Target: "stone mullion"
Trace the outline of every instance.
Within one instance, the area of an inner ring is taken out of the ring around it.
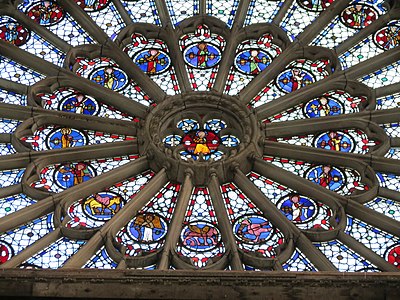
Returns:
[[[192,179],[193,175],[191,171],[187,171],[185,176],[179,195],[172,219],[167,234],[160,261],[156,269],[164,270],[168,270],[170,266],[170,256],[172,251],[174,251],[179,240],[181,230],[185,217],[189,201],[193,191],[193,186]]]
[[[192,91],[191,85],[189,79],[182,53],[179,44],[178,45],[179,37],[176,32],[170,25],[165,28],[167,35],[172,38],[164,41],[167,43],[172,62],[177,78],[178,83],[182,94],[183,93]]]
[[[199,0],[199,15],[201,16],[206,15],[206,0]]]
[[[5,187],[0,188],[0,198],[2,198],[10,196],[17,194],[22,193],[23,189],[21,184],[15,184],[17,185],[13,185]]]
[[[285,239],[294,239],[295,245],[297,247],[308,257],[318,270],[323,271],[338,271],[333,265],[311,242],[296,226],[296,225],[289,221],[277,208],[240,170],[236,169],[235,173],[234,182],[253,202],[263,213],[267,218],[269,220],[283,232],[288,231],[285,235]],[[287,236],[289,232],[291,236]]]
[[[400,192],[386,188],[380,187],[378,192],[378,196],[392,200],[396,202],[400,203]]]
[[[155,0],[155,2],[163,28],[170,27],[174,27],[171,20],[169,13],[168,8],[164,0]]]
[[[265,87],[273,80],[277,77],[282,70],[291,62],[296,59],[299,55],[296,50],[297,50],[298,46],[297,44],[291,44],[276,58],[272,61],[270,65],[253,79],[247,86],[242,89],[238,95],[242,103],[246,105]]]
[[[81,199],[106,188],[125,179],[135,175],[147,169],[148,167],[147,157],[144,156],[115,169],[95,177],[90,180],[77,185],[57,194],[50,195],[50,196],[18,211],[3,217],[0,220],[0,232],[4,232],[17,227],[27,222],[27,221],[35,219],[53,211],[60,201],[66,197],[76,197],[77,199]]]
[[[58,76],[60,72],[61,68],[34,55],[30,53],[20,49],[17,47],[7,42],[0,40],[0,54],[17,62],[21,64],[29,67],[39,72],[48,76]]]
[[[266,124],[265,129],[265,133],[266,137],[272,137],[291,136],[308,133],[319,132],[325,130],[343,128],[354,128],[367,129],[365,128],[373,129],[375,134],[377,134],[383,143],[388,138],[384,130],[375,123],[369,122],[370,112],[366,111],[360,113],[356,113],[349,117],[349,115],[329,116],[330,117],[296,120],[281,122],[277,122]]]
[[[334,48],[336,53],[339,55],[356,45],[371,34],[373,34],[378,30],[386,25],[391,19],[391,17],[389,13],[387,13],[374,22],[370,25],[364,28],[357,33]]]
[[[288,11],[292,5],[292,3],[296,0],[285,0],[283,4],[274,18],[272,22],[273,23],[279,26],[279,25],[282,21],[286,15]]]
[[[373,226],[381,229],[385,231],[398,237],[400,237],[400,223],[392,218],[366,207],[363,205],[352,200],[349,200],[345,206],[345,211],[352,216],[363,221],[364,221]]]
[[[229,37],[227,39],[227,43],[225,49],[223,53],[221,62],[219,66],[218,71],[214,85],[213,89],[221,93],[223,93],[227,78],[230,71],[230,68],[233,64],[236,53],[236,49],[239,42],[240,42],[237,37],[239,32],[242,28],[246,17],[250,2],[250,0],[242,0],[239,4],[238,8]]]
[[[168,181],[165,169],[161,169],[139,193],[135,196],[133,200],[126,203],[123,209],[116,213],[113,218],[104,224],[93,237],[91,237],[85,245],[73,256],[67,261],[63,268],[81,268],[97,251],[105,242],[107,238],[113,238],[112,230],[115,233],[134,217],[150,200]]]
[[[5,269],[13,268],[17,268],[21,264],[33,256],[41,250],[42,250],[62,237],[61,229],[57,227],[54,231],[50,232],[32,244],[27,247],[22,251],[0,266]]]
[[[400,270],[393,265],[389,263],[370,249],[349,235],[343,232],[340,232],[337,239],[359,254],[375,265],[381,270],[385,272],[399,272]]]
[[[100,44],[103,45],[111,41],[108,36],[90,17],[80,6],[73,1],[67,0],[58,0],[58,2],[75,20],[78,23]]]
[[[344,75],[348,78],[359,78],[363,76],[378,70],[383,67],[400,60],[400,52],[398,48],[394,48],[387,51],[367,60],[360,63],[344,71]]]
[[[52,44],[61,50],[67,55],[68,51],[73,47],[67,43],[52,32],[43,26],[40,25],[30,19],[23,13],[17,10],[14,10],[12,14],[12,18],[13,17],[20,23],[26,27],[33,31]]]
[[[303,45],[307,45],[311,43],[316,36],[337,16],[341,13],[341,11],[345,9],[352,0],[343,0],[339,1],[336,1],[318,16],[316,20],[309,25],[298,37],[299,42]]]
[[[12,104],[4,103],[0,103],[0,117],[13,119],[20,120],[25,120],[31,118],[33,115],[33,108],[28,106],[24,106]]]
[[[243,27],[247,14],[251,0],[240,0],[236,14],[234,20],[231,32],[232,32],[232,37],[234,37],[237,32]]]
[[[5,89],[9,91],[15,92],[15,93],[23,95],[27,95],[29,87],[26,85],[8,80],[0,78],[0,87],[1,89]]]
[[[220,93],[223,93],[226,83],[226,81],[230,71],[230,68],[233,64],[236,53],[236,49],[238,45],[239,41],[237,40],[238,32],[237,30],[232,29],[231,34],[227,42],[220,65],[219,66],[218,71],[215,82],[213,86],[213,89]]]
[[[393,84],[385,86],[375,89],[376,98],[380,98],[381,97],[398,93],[400,93],[400,82],[398,82]]]
[[[112,2],[116,8],[121,17],[127,26],[133,23],[133,22],[128,13],[123,5],[120,0],[112,0]]]
[[[208,183],[208,188],[210,192],[211,200],[215,211],[222,237],[226,247],[231,252],[230,263],[232,270],[238,270],[243,271],[243,265],[239,256],[236,240],[233,234],[232,224],[231,223],[225,207],[225,202],[222,197],[221,190],[217,174],[215,173],[210,173],[211,179],[209,185]]]
[[[0,156],[0,170],[7,170],[15,168],[25,168],[34,161],[38,162],[45,161],[43,160],[54,162],[54,160],[60,161],[73,160],[78,156],[80,160],[87,159],[92,159],[125,155],[134,154],[138,153],[138,147],[136,139],[135,141],[127,141],[96,145],[92,145],[73,148],[59,149],[44,151],[35,151],[31,150],[26,152]]]
[[[169,54],[176,74],[178,83],[182,94],[183,93],[192,91],[191,85],[189,79],[182,53],[180,49],[178,32],[175,30],[170,18],[168,10],[165,1],[155,1],[162,21],[163,26],[166,32],[166,36],[170,38],[163,40],[168,46],[169,50]]]

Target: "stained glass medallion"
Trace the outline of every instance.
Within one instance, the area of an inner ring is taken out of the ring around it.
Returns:
[[[399,68],[399,5],[396,1],[366,0],[342,1],[325,0],[263,1],[145,1],[141,0],[53,1],[24,0],[14,4],[9,0],[0,11],[0,265],[5,268],[79,268],[160,270],[189,269],[275,271],[395,272],[399,270],[400,174],[397,161],[400,157]]]

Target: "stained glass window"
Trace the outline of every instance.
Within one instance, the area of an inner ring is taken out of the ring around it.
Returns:
[[[190,269],[252,271],[280,271],[393,272],[400,270],[400,172],[398,160],[400,156],[400,25],[397,1],[369,0],[337,1],[331,0],[169,1],[139,0],[54,1],[25,0],[2,2],[0,13],[0,262],[1,268],[54,269],[62,268],[164,270]]]

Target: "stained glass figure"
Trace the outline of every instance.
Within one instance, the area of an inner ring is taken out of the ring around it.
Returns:
[[[169,55],[169,51],[167,46],[161,39],[148,39],[139,33],[135,33],[131,36],[132,40],[132,43],[126,46],[124,50],[131,58],[135,64],[139,66],[141,70],[147,74],[157,83],[158,83],[167,94],[173,95],[179,92],[179,87],[177,82],[174,68],[171,64],[171,59]]]
[[[222,242],[220,230],[219,230],[214,210],[208,190],[207,188],[194,188],[186,214],[182,230],[180,234],[180,240],[177,246],[177,253],[182,256],[188,257],[193,265],[198,268],[204,267],[210,259],[214,260],[223,255],[225,251],[225,248]]]
[[[165,237],[168,231],[168,227],[172,216],[180,189],[180,185],[169,183],[164,186],[164,188],[154,196],[145,207],[143,207],[133,219],[117,233],[116,241],[126,247],[125,255],[132,256],[137,256],[149,252],[153,252],[162,247],[165,241]]]
[[[268,67],[274,58],[275,58],[282,52],[281,48],[274,43],[273,35],[269,33],[266,33],[257,40],[252,39],[242,42],[237,48],[237,53],[227,81],[225,89],[229,94],[234,95],[236,94],[258,74]]]
[[[27,16],[35,22],[41,25],[46,26],[51,26],[56,24],[60,22],[64,17],[64,12],[62,8],[53,1],[42,1],[39,3],[37,2],[27,9]]]
[[[329,75],[327,68],[330,65],[329,60],[323,59],[315,61],[300,59],[290,64],[289,64],[287,68],[280,73],[274,81],[269,83],[250,103],[251,106],[257,107],[262,104],[268,103],[277,97],[297,90],[322,79]]]
[[[267,257],[276,257],[276,249],[284,242],[283,235],[262,213],[252,201],[233,183],[229,183],[221,186],[221,190],[228,214],[230,220],[232,224],[233,231],[238,243],[239,247],[247,252],[257,252]]]
[[[311,44],[315,45],[333,48],[352,36],[360,30],[370,25],[386,12],[386,8],[383,6],[384,0],[353,0],[341,13],[332,20],[330,24],[326,26],[314,40]]]
[[[0,24],[0,39],[1,39],[10,43],[14,45],[19,46],[23,45],[26,43],[30,36],[30,31],[25,28],[21,25],[17,23],[10,20],[9,22],[3,23]]]
[[[112,186],[104,191],[96,193],[78,201],[69,206],[67,213],[71,220],[67,223],[66,227],[75,227],[96,228],[100,227],[122,209],[126,203],[130,201],[148,182],[154,175],[152,172],[147,171],[143,173]]]
[[[218,68],[218,64],[221,60],[221,56],[225,46],[225,39],[221,36],[211,33],[209,28],[205,25],[199,25],[194,33],[183,35],[180,40],[180,45],[191,83],[194,90],[209,90],[212,88]]]

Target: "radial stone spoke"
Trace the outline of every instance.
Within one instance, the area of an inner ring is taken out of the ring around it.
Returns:
[[[220,186],[217,174],[213,173],[212,172],[209,187],[211,198],[216,214],[220,230],[221,230],[223,240],[226,246],[232,253],[231,266],[233,270],[243,270],[243,266],[241,262],[237,248],[236,240],[233,234],[232,225],[227,214],[223,198],[222,198]]]
[[[170,265],[170,258],[171,252],[175,250],[175,248],[178,243],[180,234],[188,205],[193,189],[192,176],[194,175],[189,171],[185,174],[185,178],[182,185],[177,202],[174,214],[170,224],[170,229],[167,234],[166,239],[165,245],[164,245],[159,264],[157,269],[164,270],[169,269]]]

